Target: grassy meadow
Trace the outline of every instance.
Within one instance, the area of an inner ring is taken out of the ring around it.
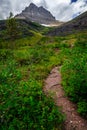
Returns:
[[[0,130],[63,130],[63,123],[65,119],[65,115],[61,114],[61,109],[56,106],[52,98],[45,95],[43,91],[44,81],[50,72],[53,67],[57,66],[61,66],[62,82],[65,91],[67,96],[69,96],[71,100],[77,104],[77,111],[83,116],[87,115],[87,88],[87,40],[86,35],[87,37],[87,32],[80,33],[66,36],[62,37],[50,37],[42,35],[39,31],[31,31],[33,35],[31,36],[20,37],[19,39],[11,40],[3,40],[0,37]],[[43,31],[46,32],[48,29]]]

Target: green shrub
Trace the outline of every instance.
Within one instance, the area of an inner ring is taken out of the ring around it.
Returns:
[[[0,61],[2,61],[6,62],[6,60],[12,58],[13,56],[13,54],[11,50],[10,49],[6,50],[7,49],[3,49],[1,50],[0,51]]]
[[[3,69],[0,74],[0,104],[1,102],[0,109],[0,130],[16,130],[14,129],[21,130],[52,130],[55,128],[61,128],[62,123],[64,119],[60,111],[53,101],[50,97],[46,97],[42,90],[42,83],[37,81],[32,77],[30,77],[29,81],[25,82],[21,80],[21,75],[19,71],[17,70],[17,66],[15,62],[14,61],[10,61],[7,65],[6,68]]]
[[[75,45],[82,48],[87,48],[87,37],[83,36],[81,38],[79,37],[80,38],[76,41]]]
[[[86,115],[87,111],[87,101],[80,101],[78,104],[78,111],[83,117],[87,118],[87,113]]]
[[[78,111],[78,113],[79,111],[82,115],[87,114],[87,112],[84,108],[87,106],[85,106],[86,104],[84,103],[84,107],[83,109],[82,110],[83,103],[81,107],[81,101],[82,103],[85,99],[87,102],[87,63],[86,65],[87,58],[86,51],[85,49],[80,47],[80,44],[78,47],[74,47],[74,48],[70,50],[70,53],[67,53],[67,61],[66,59],[63,65],[61,70],[62,74],[62,80],[63,78],[62,84],[63,82],[64,89],[66,93],[70,98],[70,99],[78,104],[79,104]]]

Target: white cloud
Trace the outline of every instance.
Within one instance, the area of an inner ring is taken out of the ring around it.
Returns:
[[[47,0],[48,9],[51,11],[54,16],[56,16],[56,18],[62,21],[68,21],[72,19],[74,15],[75,16],[79,14],[79,12],[82,13],[86,11],[87,9],[87,3],[86,5],[87,0],[78,0],[78,1],[71,4],[71,0],[53,0],[55,1],[51,0]],[[85,8],[84,6],[85,4]]]
[[[71,3],[71,0],[13,0],[15,1],[9,0],[0,0],[0,18],[1,20],[3,16],[4,19],[7,15],[8,17],[9,12],[11,11],[15,14],[19,13],[27,6],[32,2],[39,6],[43,6],[49,10],[56,18],[57,19],[62,21],[66,21],[70,20],[74,17],[80,13],[82,13],[87,10],[87,0],[77,0],[77,2]]]

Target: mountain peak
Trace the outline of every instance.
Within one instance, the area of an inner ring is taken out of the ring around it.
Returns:
[[[34,7],[38,8],[34,3],[30,3],[29,7],[27,8],[34,8]]]
[[[30,12],[38,9],[38,7],[33,3],[32,3],[21,12]]]
[[[37,6],[33,3],[30,3],[29,7],[30,6]]]
[[[32,21],[42,24],[51,24],[52,22],[56,22],[55,17],[47,10],[42,6],[39,7],[37,6],[33,3],[32,3],[22,11],[23,12],[19,14],[15,17],[17,18],[21,18],[30,19],[28,20]]]

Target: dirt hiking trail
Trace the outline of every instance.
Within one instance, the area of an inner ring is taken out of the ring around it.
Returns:
[[[61,107],[62,111],[62,114],[63,112],[66,116],[66,119],[64,123],[65,130],[87,130],[87,121],[82,118],[77,112],[76,109],[77,109],[75,104],[74,104],[68,99],[69,98],[65,96],[63,88],[61,85],[61,75],[59,71],[59,69],[60,68],[56,67],[53,69],[52,70],[49,75],[45,81],[44,93],[45,92],[47,94],[52,93],[50,92],[54,93],[53,96],[54,99],[56,104],[57,104],[57,106]]]

